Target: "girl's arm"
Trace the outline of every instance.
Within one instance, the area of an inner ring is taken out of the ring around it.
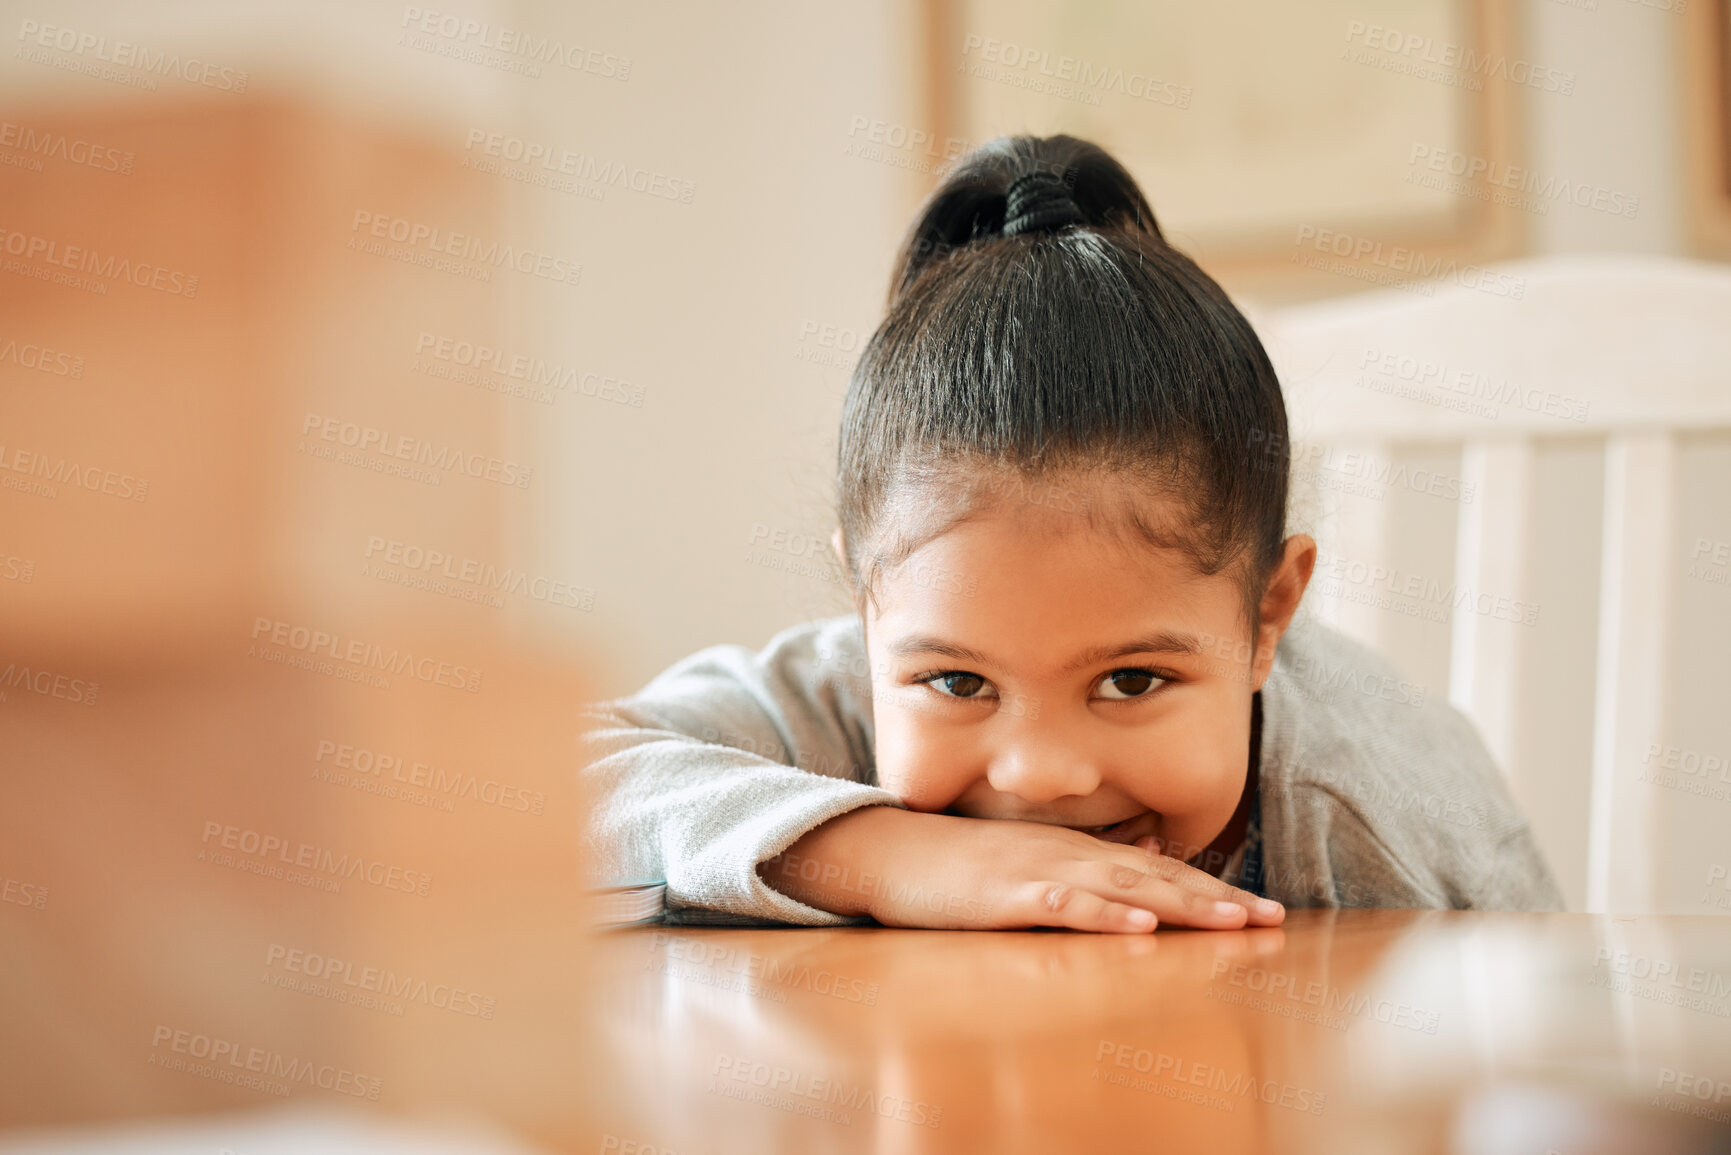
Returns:
[[[953,929],[1011,929],[1053,927],[1099,932],[1142,933],[1162,924],[1218,929],[1279,925],[1285,909],[1146,847],[1110,843],[1061,826],[1012,820],[989,820],[885,808],[853,810],[822,825],[758,868],[763,879],[807,904],[847,914],[866,914],[889,926]]]
[[[850,618],[804,626],[783,633],[757,654],[736,646],[712,647],[676,665],[631,697],[592,708],[582,742],[590,850],[601,879],[665,878],[670,910],[689,908],[805,925],[836,925],[858,920],[805,904],[764,883],[755,868],[825,821],[861,807],[900,806],[898,797],[871,784],[869,686],[848,657]]]

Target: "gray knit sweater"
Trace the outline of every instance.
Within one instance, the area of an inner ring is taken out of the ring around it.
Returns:
[[[795,901],[762,883],[754,868],[821,823],[860,806],[902,803],[876,783],[868,665],[858,618],[849,616],[791,627],[756,654],[740,646],[712,646],[674,665],[635,695],[590,708],[584,741],[590,849],[601,878],[665,878],[672,921],[842,925],[870,920],[838,916]],[[1317,622],[1300,622],[1284,636],[1263,691],[1259,781],[1260,892],[1291,906],[1561,910],[1561,894],[1499,772],[1468,720],[1410,683],[1378,656]]]

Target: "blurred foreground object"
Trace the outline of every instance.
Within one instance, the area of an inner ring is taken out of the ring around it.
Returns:
[[[0,282],[7,341],[53,351],[47,366],[7,363],[0,403],[0,732],[8,804],[0,810],[0,1038],[0,1125],[15,1127],[185,1114],[305,1100],[410,1114],[483,1116],[543,1141],[585,1132],[585,901],[575,763],[576,709],[591,693],[581,665],[533,646],[520,607],[533,601],[586,610],[568,582],[513,568],[507,525],[535,473],[508,446],[507,398],[426,374],[414,352],[427,331],[487,341],[503,308],[501,280],[521,264],[487,262],[512,247],[496,189],[471,178],[446,148],[280,98],[194,98],[17,110],[33,133],[100,144],[128,158],[124,171],[56,164],[0,180],[7,259]],[[470,265],[421,259],[422,224],[480,253]]]

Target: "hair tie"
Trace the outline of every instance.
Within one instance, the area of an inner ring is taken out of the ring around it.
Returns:
[[[1040,170],[1017,177],[1007,188],[1003,235],[1012,236],[1030,232],[1055,231],[1067,226],[1085,223],[1086,219],[1070,194],[1069,187],[1061,176],[1049,171]]]

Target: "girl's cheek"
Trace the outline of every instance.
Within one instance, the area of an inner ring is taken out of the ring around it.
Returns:
[[[1194,715],[1175,725],[1163,725],[1153,734],[1135,764],[1136,794],[1151,801],[1153,808],[1172,814],[1213,810],[1228,793],[1235,805],[1248,765],[1248,727],[1233,723],[1229,716]]]
[[[1128,791],[1153,809],[1169,815],[1183,814],[1209,808],[1218,792],[1216,767],[1201,754],[1167,748],[1158,762],[1149,763],[1132,790]]]
[[[939,811],[954,802],[973,778],[969,753],[949,736],[932,732],[933,728],[920,725],[919,719],[886,712],[877,718],[876,746],[877,772],[880,785],[896,794],[912,809]]]

